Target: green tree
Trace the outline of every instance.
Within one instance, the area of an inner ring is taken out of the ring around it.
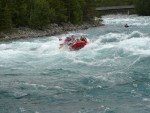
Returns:
[[[59,22],[66,22],[67,20],[67,8],[65,8],[65,5],[63,1],[61,0],[48,0],[50,9],[52,8],[54,11],[53,20],[52,18],[53,22],[61,23]]]
[[[48,24],[52,22],[50,22],[51,19],[54,15],[54,9],[50,8],[52,9],[50,9],[47,1],[45,0],[37,0],[36,2],[35,0],[34,7],[31,12],[31,17],[30,26],[34,28],[41,29]]]
[[[0,3],[0,31],[10,29],[12,28],[12,22],[11,13],[9,7],[7,3],[7,1],[3,0],[1,0]]]
[[[80,24],[82,21],[83,17],[83,13],[82,9],[78,0],[72,0],[71,5],[71,10],[70,8],[71,12],[70,17],[72,23],[75,24]]]
[[[136,11],[139,15],[143,15],[147,16],[150,15],[150,1],[146,0],[136,0]]]
[[[91,21],[91,20],[95,15],[95,9],[97,4],[96,3],[96,2],[89,0],[85,0],[86,2],[86,4],[83,11],[84,13],[84,21]]]
[[[82,7],[81,2],[82,1],[84,0],[63,0],[64,3],[67,10],[66,13],[67,11],[66,15],[67,17],[67,21],[73,23],[74,24],[78,24],[82,22],[83,15],[83,11],[81,5]]]
[[[28,7],[26,1],[27,0],[14,0],[14,9],[12,13],[13,14],[13,18],[11,19],[13,19],[13,23],[14,23],[16,27],[23,26],[27,26],[28,24],[29,19],[28,16],[28,8],[27,10]]]

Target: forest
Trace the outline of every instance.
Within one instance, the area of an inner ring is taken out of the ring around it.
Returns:
[[[89,18],[92,17],[94,13],[94,5],[92,0],[0,0],[0,31],[10,29],[14,27],[28,27],[36,29],[41,29],[47,25],[53,23],[59,23],[57,24],[64,22],[70,22],[74,24],[79,24],[83,21],[87,21],[91,19]]]
[[[138,15],[145,16],[150,16],[150,0],[136,0],[136,11]]]
[[[95,15],[95,9],[96,7],[105,6],[127,5],[132,5],[133,3],[136,7],[136,12],[140,15],[150,15],[150,1],[146,0],[0,0],[0,31],[5,30],[6,30],[18,27],[27,27],[35,29],[42,29],[46,26],[52,23],[58,23],[56,24],[66,23],[71,22],[69,23],[76,24],[80,24],[84,21],[90,21]]]

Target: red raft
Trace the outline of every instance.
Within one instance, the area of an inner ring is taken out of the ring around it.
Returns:
[[[80,39],[76,39],[73,37],[67,37],[64,42],[64,45],[68,46],[70,50],[78,50],[86,46],[87,42],[87,39],[82,37]]]
[[[83,48],[87,43],[88,42],[82,41],[78,41],[70,45],[70,48],[76,50]]]

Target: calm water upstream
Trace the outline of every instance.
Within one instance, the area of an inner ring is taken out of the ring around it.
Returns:
[[[103,22],[105,26],[90,29],[56,36],[34,39],[24,39],[16,41],[6,42],[0,43],[0,113],[150,113],[150,17],[141,17],[134,15],[129,16],[115,15],[111,15],[107,16],[103,16]],[[58,49],[59,44],[58,37],[64,38],[70,34],[80,35],[82,34],[87,35],[90,41],[86,47],[78,51],[71,51],[63,49]],[[131,27],[125,28],[123,25],[127,23]]]

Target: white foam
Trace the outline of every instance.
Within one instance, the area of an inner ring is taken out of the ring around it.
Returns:
[[[150,98],[143,98],[143,101],[150,102]]]
[[[103,24],[108,25],[114,25],[118,24],[119,25],[123,25],[127,23],[127,24],[131,26],[131,25],[138,26],[145,26],[150,25],[150,20],[149,22],[150,18],[149,16],[145,17],[144,16],[140,17],[136,15],[129,15],[131,16],[127,15],[106,15],[108,16],[104,16],[102,17],[103,21]]]
[[[120,43],[119,45],[122,49],[123,47],[126,51],[130,51],[134,53],[135,54],[141,54],[150,55],[150,38],[148,37],[144,37],[146,38],[134,38],[125,40],[121,42]]]

